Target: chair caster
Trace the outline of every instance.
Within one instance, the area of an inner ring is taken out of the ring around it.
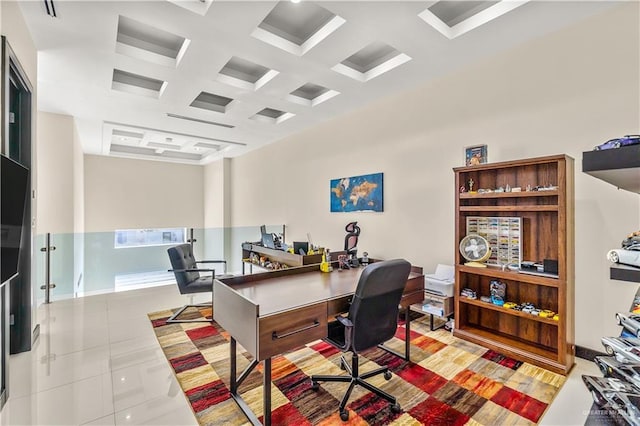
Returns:
[[[317,391],[319,389],[319,385],[318,382],[314,381],[312,381],[311,388],[312,390]]]
[[[399,403],[396,403],[391,405],[391,411],[394,413],[400,413],[402,411],[401,407]]]
[[[385,371],[384,374],[384,379],[388,381],[389,380],[393,377],[392,376],[391,372],[387,371]]]
[[[349,412],[346,410],[341,410],[340,413],[340,417],[342,421],[348,421],[349,417]]]

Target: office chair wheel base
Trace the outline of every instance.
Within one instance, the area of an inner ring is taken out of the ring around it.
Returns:
[[[392,376],[391,372],[387,371],[385,371],[384,374],[384,379],[388,381],[389,380],[393,377]]]
[[[340,413],[340,417],[342,421],[348,421],[349,417],[349,412],[346,410],[341,410]]]
[[[312,381],[311,388],[312,390],[317,391],[319,389],[319,385],[318,382],[314,381]]]
[[[402,410],[400,404],[396,403],[391,405],[391,411],[394,413],[400,413]]]

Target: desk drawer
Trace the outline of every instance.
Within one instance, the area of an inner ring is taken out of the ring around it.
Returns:
[[[327,302],[323,302],[294,310],[272,315],[258,319],[259,339],[258,352],[260,360],[283,353],[318,339],[326,337],[327,333]]]
[[[414,304],[422,302],[424,298],[424,292],[425,291],[421,290],[419,291],[415,291],[411,293],[407,294],[403,294],[400,303],[400,307],[405,308]]]

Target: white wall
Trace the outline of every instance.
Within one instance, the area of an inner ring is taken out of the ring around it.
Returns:
[[[203,183],[203,166],[198,166],[91,155],[84,155],[84,170],[85,232],[112,231],[116,229],[131,229],[180,226],[198,228],[202,228],[204,224]]]
[[[379,258],[403,257],[430,270],[439,262],[454,262],[454,185],[452,168],[463,164],[464,146],[487,143],[490,162],[565,153],[576,159],[576,344],[600,350],[600,336],[620,333],[612,317],[617,310],[627,310],[638,285],[608,279],[607,249],[618,246],[624,235],[639,228],[640,196],[622,191],[581,172],[581,153],[610,138],[640,131],[640,70],[639,3],[631,2],[559,32],[531,42],[406,93],[388,99],[233,160],[231,171],[232,199],[232,225],[241,226],[284,222],[287,226],[287,241],[302,239],[311,231],[316,243],[335,249],[342,248],[346,222],[357,220],[362,229],[359,249]],[[329,180],[335,178],[384,171],[384,213],[329,213]],[[330,108],[331,100],[317,108]],[[261,182],[255,177],[266,176]]]
[[[77,168],[75,164],[74,143],[74,122],[72,116],[42,112],[38,112],[38,137],[36,142],[39,161],[38,166],[38,197],[37,201],[38,209],[41,213],[38,218],[37,229],[37,234],[52,233],[73,233],[75,226],[74,220],[75,216],[75,193],[74,188],[76,180],[75,175]]]
[[[231,232],[230,185],[229,178],[231,159],[222,159],[209,164],[204,167],[204,225],[205,229],[203,233],[204,248],[203,255],[205,259],[226,259],[230,262],[233,257],[233,249],[238,247],[231,245]],[[233,268],[230,263],[229,268]]]

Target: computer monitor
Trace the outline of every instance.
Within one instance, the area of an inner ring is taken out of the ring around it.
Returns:
[[[263,246],[268,248],[275,249],[275,245],[274,241],[273,234],[269,233],[262,233],[262,244]]]
[[[306,255],[307,251],[308,253],[309,246],[308,242],[298,242],[294,241],[293,244],[293,250],[295,254],[300,254],[300,249],[302,249]]]

